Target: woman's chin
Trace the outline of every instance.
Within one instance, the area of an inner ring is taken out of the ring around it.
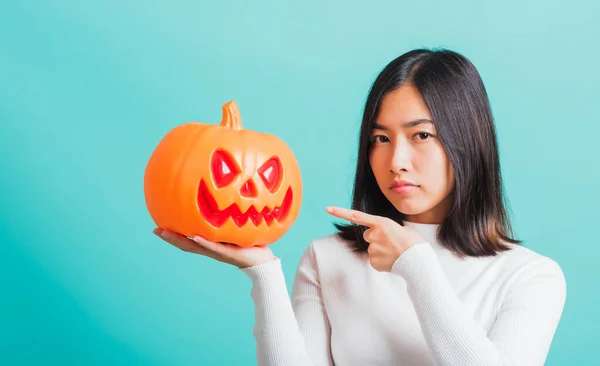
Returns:
[[[419,204],[408,204],[406,201],[401,204],[394,205],[397,210],[404,215],[407,221],[418,223],[439,223],[443,222],[445,215],[437,210],[435,205],[432,207],[423,203]]]
[[[403,203],[398,203],[394,205],[397,210],[401,213],[406,216],[414,216],[419,215],[427,211],[427,210],[422,207],[422,205],[418,205],[410,204],[406,202],[401,202]]]

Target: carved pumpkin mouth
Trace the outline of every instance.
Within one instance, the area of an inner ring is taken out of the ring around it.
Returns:
[[[220,227],[225,223],[228,218],[232,219],[236,226],[241,227],[245,225],[249,220],[257,227],[264,219],[269,227],[274,220],[280,222],[286,218],[290,210],[293,196],[291,186],[287,190],[282,204],[271,209],[266,206],[259,211],[253,205],[249,207],[247,211],[243,213],[235,202],[223,210],[219,210],[216,200],[209,192],[205,183],[201,180],[198,192],[198,197],[197,199],[201,214],[213,227]]]

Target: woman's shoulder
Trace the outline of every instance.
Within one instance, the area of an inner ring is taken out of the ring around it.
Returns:
[[[365,263],[369,263],[364,256],[353,251],[350,242],[342,238],[335,233],[316,238],[310,241],[302,256],[300,266],[306,266],[317,267],[325,273],[335,273],[339,269],[343,268],[347,269],[355,266],[362,267]]]
[[[565,283],[564,273],[561,266],[557,260],[548,255],[544,254],[537,250],[525,245],[507,244],[510,249],[496,255],[495,260],[504,267],[504,272],[512,277],[513,280],[517,279],[536,278],[544,277],[553,279],[559,282]]]
[[[500,253],[499,256],[520,264],[535,262],[543,262],[548,263],[552,262],[556,263],[556,261],[548,255],[544,254],[539,250],[529,246],[528,244],[519,244],[505,243],[511,249]]]
[[[315,256],[321,257],[325,257],[343,255],[347,255],[356,256],[356,253],[353,252],[351,248],[351,244],[349,241],[342,238],[336,233],[332,233],[327,235],[313,239],[308,246],[307,250],[313,251]]]

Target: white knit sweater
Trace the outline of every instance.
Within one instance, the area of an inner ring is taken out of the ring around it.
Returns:
[[[290,300],[280,260],[241,270],[252,279],[251,296],[254,302],[256,319],[254,334],[257,344],[257,361],[260,366],[325,365],[351,366],[356,365],[540,365],[544,363],[563,310],[566,297],[566,283],[562,270],[556,262],[521,246],[493,257],[460,259],[439,244],[436,238],[437,225],[408,223],[427,241],[411,248],[399,257],[390,273],[376,271],[370,265],[368,257],[353,253],[347,244],[333,235],[313,241],[305,252],[298,266]]]

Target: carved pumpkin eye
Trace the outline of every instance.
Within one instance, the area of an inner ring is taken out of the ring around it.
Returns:
[[[272,157],[259,168],[258,172],[263,181],[265,185],[269,191],[274,192],[278,189],[281,182],[282,175],[281,172],[281,163],[278,157]]]
[[[235,161],[230,154],[222,150],[217,150],[213,155],[211,163],[211,169],[215,184],[216,184],[217,188],[221,188],[227,186],[240,174],[241,170],[237,165]]]

